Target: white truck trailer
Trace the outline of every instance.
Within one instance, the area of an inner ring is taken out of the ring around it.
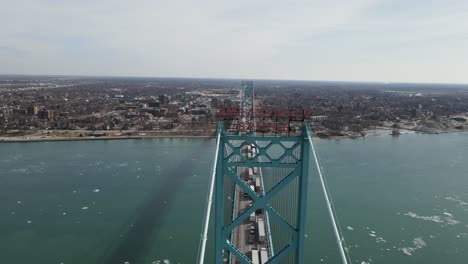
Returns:
[[[251,250],[252,256],[252,258],[251,259],[253,264],[260,264],[259,257],[259,253],[257,249],[253,249]]]
[[[268,256],[267,249],[265,248],[261,248],[260,251],[260,262],[261,264],[265,264],[268,260],[269,259]]]
[[[266,239],[265,225],[263,219],[258,219],[258,239],[259,243],[264,243]]]
[[[251,179],[252,181],[254,173],[253,171],[253,168],[249,168],[248,171],[248,175],[249,179]]]

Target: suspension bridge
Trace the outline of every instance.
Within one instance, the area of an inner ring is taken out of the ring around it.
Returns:
[[[257,133],[255,114],[251,115],[238,115],[236,120],[218,123],[215,154],[210,181],[197,263],[262,264],[285,263],[289,264],[304,263],[304,250],[308,187],[309,178],[313,173],[310,167],[315,167],[321,183],[342,263],[351,263],[338,225],[326,182],[323,176],[311,134],[310,126],[302,120],[301,129],[291,134],[291,123],[288,124],[288,130],[277,133]],[[256,113],[256,103],[254,96],[254,87],[252,81],[245,81],[241,83],[240,96],[240,113]],[[205,258],[206,244],[208,239],[214,239],[214,259]],[[211,216],[214,220],[214,237],[208,237]],[[252,124],[247,127],[243,124]]]

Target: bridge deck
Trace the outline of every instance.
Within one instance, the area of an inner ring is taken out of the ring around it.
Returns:
[[[269,227],[264,210],[258,211],[255,214],[255,221],[251,221],[250,217],[245,220],[241,225],[234,229],[233,236],[233,244],[242,252],[252,260],[252,249],[258,249],[265,248],[268,253],[268,258],[271,258],[270,252]],[[237,184],[235,188],[236,205],[234,208],[236,209],[235,216],[237,217],[250,207],[253,202],[250,196],[244,197],[244,192]],[[238,170],[239,177],[251,185],[255,186],[255,179],[258,178],[263,181],[260,173],[254,174],[252,179],[249,179],[249,173],[248,168],[242,168]],[[265,234],[264,241],[259,241],[258,220],[263,221],[265,229]],[[255,226],[254,239],[253,243],[249,242],[250,229],[253,224]],[[256,193],[260,195],[264,194],[262,189],[256,189]],[[242,263],[234,257],[232,263]],[[247,148],[242,151],[247,152]],[[263,187],[263,184],[259,185]]]

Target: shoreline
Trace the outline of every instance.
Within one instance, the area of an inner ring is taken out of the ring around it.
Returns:
[[[0,136],[0,143],[8,143],[31,142],[43,142],[66,141],[82,141],[105,140],[117,140],[140,139],[163,138],[185,138],[190,139],[215,138],[215,135],[188,135],[139,135],[131,136],[127,135],[117,136],[63,136],[65,137],[57,136],[38,136],[32,135],[5,137],[7,136]],[[344,136],[329,136],[325,137],[315,134],[311,135],[316,138],[333,140],[340,139],[356,139],[377,136],[382,136],[384,135],[391,136],[391,129],[383,127],[378,127],[380,128],[371,129],[364,131],[364,135],[360,136],[342,135]],[[401,130],[401,134],[397,136],[411,134],[434,134],[432,135],[462,132],[468,132],[465,130],[460,130],[440,131],[431,133],[415,130],[403,129],[405,130]]]
[[[150,136],[112,136],[90,137],[57,137],[35,138],[23,138],[25,139],[14,137],[16,138],[9,139],[4,137],[0,137],[0,143],[7,143],[30,142],[43,142],[66,141],[83,141],[106,140],[118,140],[139,139],[162,138],[213,138],[216,136],[206,136],[184,135],[154,135]]]

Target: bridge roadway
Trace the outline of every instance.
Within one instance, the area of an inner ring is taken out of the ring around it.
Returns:
[[[248,257],[252,260],[252,249],[258,249],[259,253],[261,248],[265,248],[268,253],[268,258],[271,258],[269,245],[271,244],[269,240],[270,236],[268,228],[268,222],[264,213],[264,210],[257,210],[255,220],[256,221],[251,221],[250,216],[241,224],[238,227],[234,229],[232,241],[235,246]],[[250,207],[253,201],[250,196],[244,197],[244,192],[237,184],[235,188],[236,196],[235,206],[236,210],[235,215],[237,217]],[[244,167],[238,170],[238,175],[246,182],[248,186],[255,185],[255,180],[258,176],[262,182],[263,180],[258,169],[257,174],[253,173],[253,178],[249,180],[249,169]],[[265,237],[263,242],[259,241],[258,221],[259,219],[263,220],[265,231]],[[255,226],[254,239],[253,243],[249,242],[249,234],[251,226]],[[260,189],[256,189],[256,193],[262,195],[264,190],[260,190],[264,184],[260,184]],[[239,264],[242,262],[234,257],[232,263]],[[243,151],[247,157],[248,152],[247,148],[244,148]]]

